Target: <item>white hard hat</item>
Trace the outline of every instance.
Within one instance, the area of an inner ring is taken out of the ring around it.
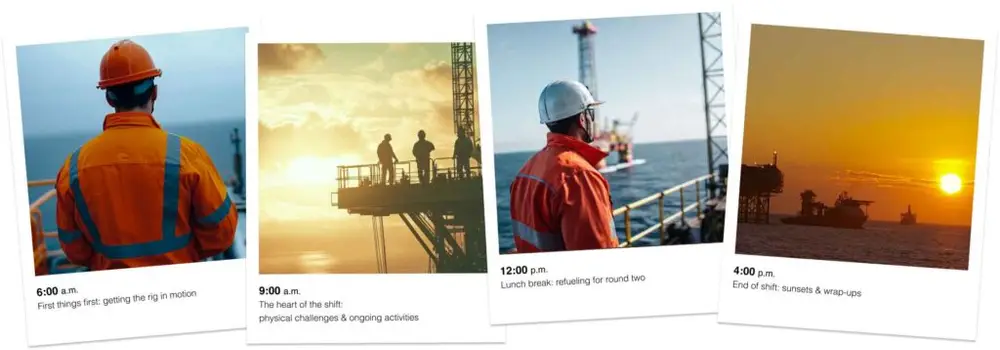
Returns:
[[[542,124],[546,124],[562,120],[576,115],[593,106],[603,103],[595,100],[586,86],[579,82],[573,81],[554,81],[546,86],[541,93],[538,104],[540,121]]]

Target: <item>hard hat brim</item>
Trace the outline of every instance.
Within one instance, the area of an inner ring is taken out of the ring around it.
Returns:
[[[152,69],[121,77],[99,81],[97,88],[102,89],[106,89],[110,87],[127,84],[140,81],[147,79],[154,78],[162,76],[162,70],[154,68]]]

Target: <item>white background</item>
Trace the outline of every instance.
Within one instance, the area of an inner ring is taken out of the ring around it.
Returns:
[[[689,349],[721,348],[816,349],[906,349],[910,350],[965,349],[1000,349],[1000,294],[995,292],[1000,286],[1000,259],[990,255],[1000,253],[997,239],[985,239],[984,245],[981,309],[978,342],[967,342],[746,326],[719,325],[715,315],[652,318],[510,326],[506,345],[460,345],[443,347],[457,349],[558,349],[562,348]],[[0,5],[0,36],[14,35],[38,19],[48,18],[56,22],[48,31],[80,32],[85,27],[100,27],[111,33],[112,20],[128,22],[123,27],[138,27],[152,16],[174,19],[179,26],[193,18],[208,18],[250,7],[254,11],[270,16],[278,10],[296,8],[319,13],[346,11],[345,6],[390,9],[394,6],[387,1],[355,2],[345,5],[331,1],[309,4],[292,1],[268,1],[265,6],[249,1],[230,0],[211,2],[175,1],[152,2],[118,1],[116,6],[100,6],[107,1],[68,2],[57,6],[45,1],[8,1]],[[0,349],[26,349],[23,310],[23,293],[17,234],[0,234],[0,326]],[[870,1],[810,1],[798,6],[804,12],[828,2],[821,12],[840,7],[856,10],[849,16],[880,17],[888,23],[901,16],[923,15],[929,16],[946,8],[966,10],[960,15],[943,16],[932,21],[936,25],[975,23],[987,25],[1000,17],[1000,11],[988,7],[970,8],[961,1],[943,1],[934,6],[912,9],[915,2],[905,2],[908,11],[900,12],[900,6]],[[244,331],[229,331],[59,346],[55,349],[246,349]],[[471,2],[459,1],[433,6],[434,1],[423,0],[424,8],[415,14],[433,11],[471,17],[474,9],[465,3],[476,3],[480,10],[489,11],[488,6],[521,8],[529,12],[557,14],[569,5],[556,2],[498,0]],[[13,205],[11,172],[5,166],[0,173],[0,223],[14,222],[16,215]],[[0,121],[0,164],[9,164],[8,139],[8,124]],[[346,349],[371,349],[438,348],[434,345],[417,346],[337,346]],[[987,219],[987,230],[995,233],[998,223],[994,214]],[[169,317],[172,323],[190,322],[195,316]],[[267,347],[277,349],[316,349],[307,345]],[[1000,194],[997,186],[991,186],[989,197],[995,198]],[[163,315],[151,315],[134,321],[139,324]],[[571,5],[585,7],[599,2],[583,1]],[[110,13],[132,13],[116,20]],[[912,314],[925,313],[919,309],[913,309]],[[731,93],[743,91],[730,86]],[[753,4],[762,4],[768,1],[754,0]],[[107,320],[99,318],[91,321],[97,323]],[[5,88],[0,84],[0,97]],[[0,98],[0,111],[5,110]]]
[[[302,343],[307,344],[330,343],[502,343],[505,339],[505,330],[503,326],[490,327],[485,274],[358,274],[258,275],[258,220],[250,220],[248,227],[247,292],[247,338],[250,343]],[[425,42],[473,42],[473,22],[471,16],[456,17],[444,12],[414,17],[411,12],[398,7],[393,12],[379,9],[365,13],[361,8],[350,11],[313,11],[282,16],[275,15],[262,18],[256,40],[266,43]],[[319,314],[419,314],[419,322],[367,323],[258,323],[260,315],[299,313],[294,310],[260,309],[259,286],[279,286],[283,288],[297,288],[303,292],[300,298],[277,297],[269,296],[268,300],[341,300],[345,306],[341,309],[313,309],[305,312]],[[248,79],[248,116],[258,116],[257,79]],[[257,77],[257,45],[247,47],[248,77]],[[258,169],[257,143],[248,142],[248,169]],[[248,191],[248,217],[257,217],[258,191]],[[251,170],[248,174],[248,188],[258,189],[258,173]],[[257,140],[257,122],[248,125],[248,140]],[[418,12],[424,5],[407,5]]]
[[[94,24],[95,21],[76,21],[81,25],[89,25],[89,30],[48,30],[71,24],[55,18],[42,18],[17,24],[18,32],[5,32],[4,50],[8,109],[10,117],[10,141],[12,161],[4,164],[12,164],[14,185],[13,199],[3,201],[17,220],[3,220],[9,234],[18,240],[7,247],[20,247],[20,266],[23,277],[26,306],[29,344],[36,345],[123,338],[224,329],[244,328],[244,309],[240,304],[244,280],[244,260],[237,260],[35,277],[33,267],[33,253],[28,203],[35,199],[27,196],[24,147],[20,115],[15,46],[28,44],[51,43],[173,32],[246,26],[248,16],[215,16],[208,18],[191,17],[185,25],[164,17],[144,18],[145,25],[130,27],[124,30]],[[37,310],[37,303],[88,299],[178,292],[193,291],[198,295],[190,298],[95,307],[83,307],[75,309]],[[37,297],[37,288],[77,288],[79,295]],[[93,71],[96,82],[100,57],[93,57]],[[8,254],[17,256],[19,250],[11,249]],[[186,317],[185,323],[175,321]]]
[[[802,13],[799,6],[739,6],[740,86],[746,86],[746,65],[751,45],[750,23],[803,26],[967,38],[986,40],[976,170],[968,271],[769,257],[732,254],[738,234],[735,216],[727,217],[725,250],[720,279],[719,321],[726,322],[947,338],[975,340],[978,309],[982,238],[985,215],[987,174],[993,105],[997,30],[976,21],[974,15],[961,25],[940,28],[950,16],[967,16],[967,11],[939,11],[930,17],[902,12],[889,16],[838,6]],[[811,287],[832,288],[863,291],[860,298],[840,297],[733,288],[733,280]],[[755,267],[757,271],[774,271],[775,278],[752,278],[736,276],[732,270],[737,266]],[[741,130],[746,94],[739,94],[732,113],[737,129]],[[743,138],[741,133],[732,138],[731,157],[739,160]],[[731,165],[731,187],[739,188],[739,163],[734,161]],[[738,207],[738,197],[729,197],[728,208]]]
[[[488,253],[490,265],[490,314],[493,324],[504,324],[713,313],[717,306],[717,274],[721,244],[706,244],[526,254],[500,255],[499,250],[495,186],[485,186]],[[732,86],[733,56],[729,54],[733,45],[730,17],[733,3],[713,1],[688,1],[684,3],[599,1],[583,6],[547,11],[527,11],[517,6],[502,7],[477,17],[476,32],[477,55],[483,63],[488,60],[487,25],[526,22],[591,19],[651,15],[666,15],[697,16],[697,12],[722,12],[722,45],[726,84]],[[501,282],[570,278],[615,277],[625,275],[645,275],[645,282],[542,288],[501,288]],[[484,125],[493,125],[489,87],[490,76],[489,65],[480,64],[477,70],[480,90],[480,111]],[[492,132],[483,132],[482,142],[486,183],[495,183]],[[532,276],[522,275],[503,275],[500,268],[508,266],[545,267],[546,273]],[[698,43],[697,28],[692,28],[692,43]],[[554,80],[574,77],[550,77]],[[674,185],[663,183],[664,189]]]

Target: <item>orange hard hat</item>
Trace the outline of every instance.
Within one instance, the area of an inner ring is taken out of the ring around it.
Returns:
[[[127,39],[115,42],[102,58],[100,69],[100,80],[97,87],[101,89],[135,82],[161,76],[163,72],[155,66],[149,53],[140,45],[130,40]]]

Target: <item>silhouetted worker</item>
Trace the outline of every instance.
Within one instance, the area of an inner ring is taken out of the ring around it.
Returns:
[[[596,127],[594,123],[594,107],[599,104],[583,84],[573,81],[556,81],[546,86],[540,95],[538,105],[540,122],[549,128],[546,146],[530,158],[519,171],[510,188],[510,208],[515,246],[519,253],[615,248],[619,245],[613,219],[609,184],[595,166],[609,154],[589,144],[593,142]]]
[[[458,137],[455,142],[454,147],[454,154],[453,156],[456,160],[457,174],[460,179],[471,175],[470,159],[472,156],[474,149],[474,145],[470,137],[466,133],[464,129],[459,128],[458,133]]]
[[[382,183],[386,185],[394,184],[395,180],[395,167],[394,165],[398,160],[390,143],[391,139],[392,139],[390,134],[385,134],[383,142],[380,143],[377,149],[378,156],[381,167],[381,175]]]
[[[430,172],[430,153],[435,150],[434,144],[426,140],[426,134],[424,130],[420,130],[417,135],[418,141],[414,144],[412,152],[416,160],[418,171],[418,177],[421,184],[426,184],[429,182]]]

